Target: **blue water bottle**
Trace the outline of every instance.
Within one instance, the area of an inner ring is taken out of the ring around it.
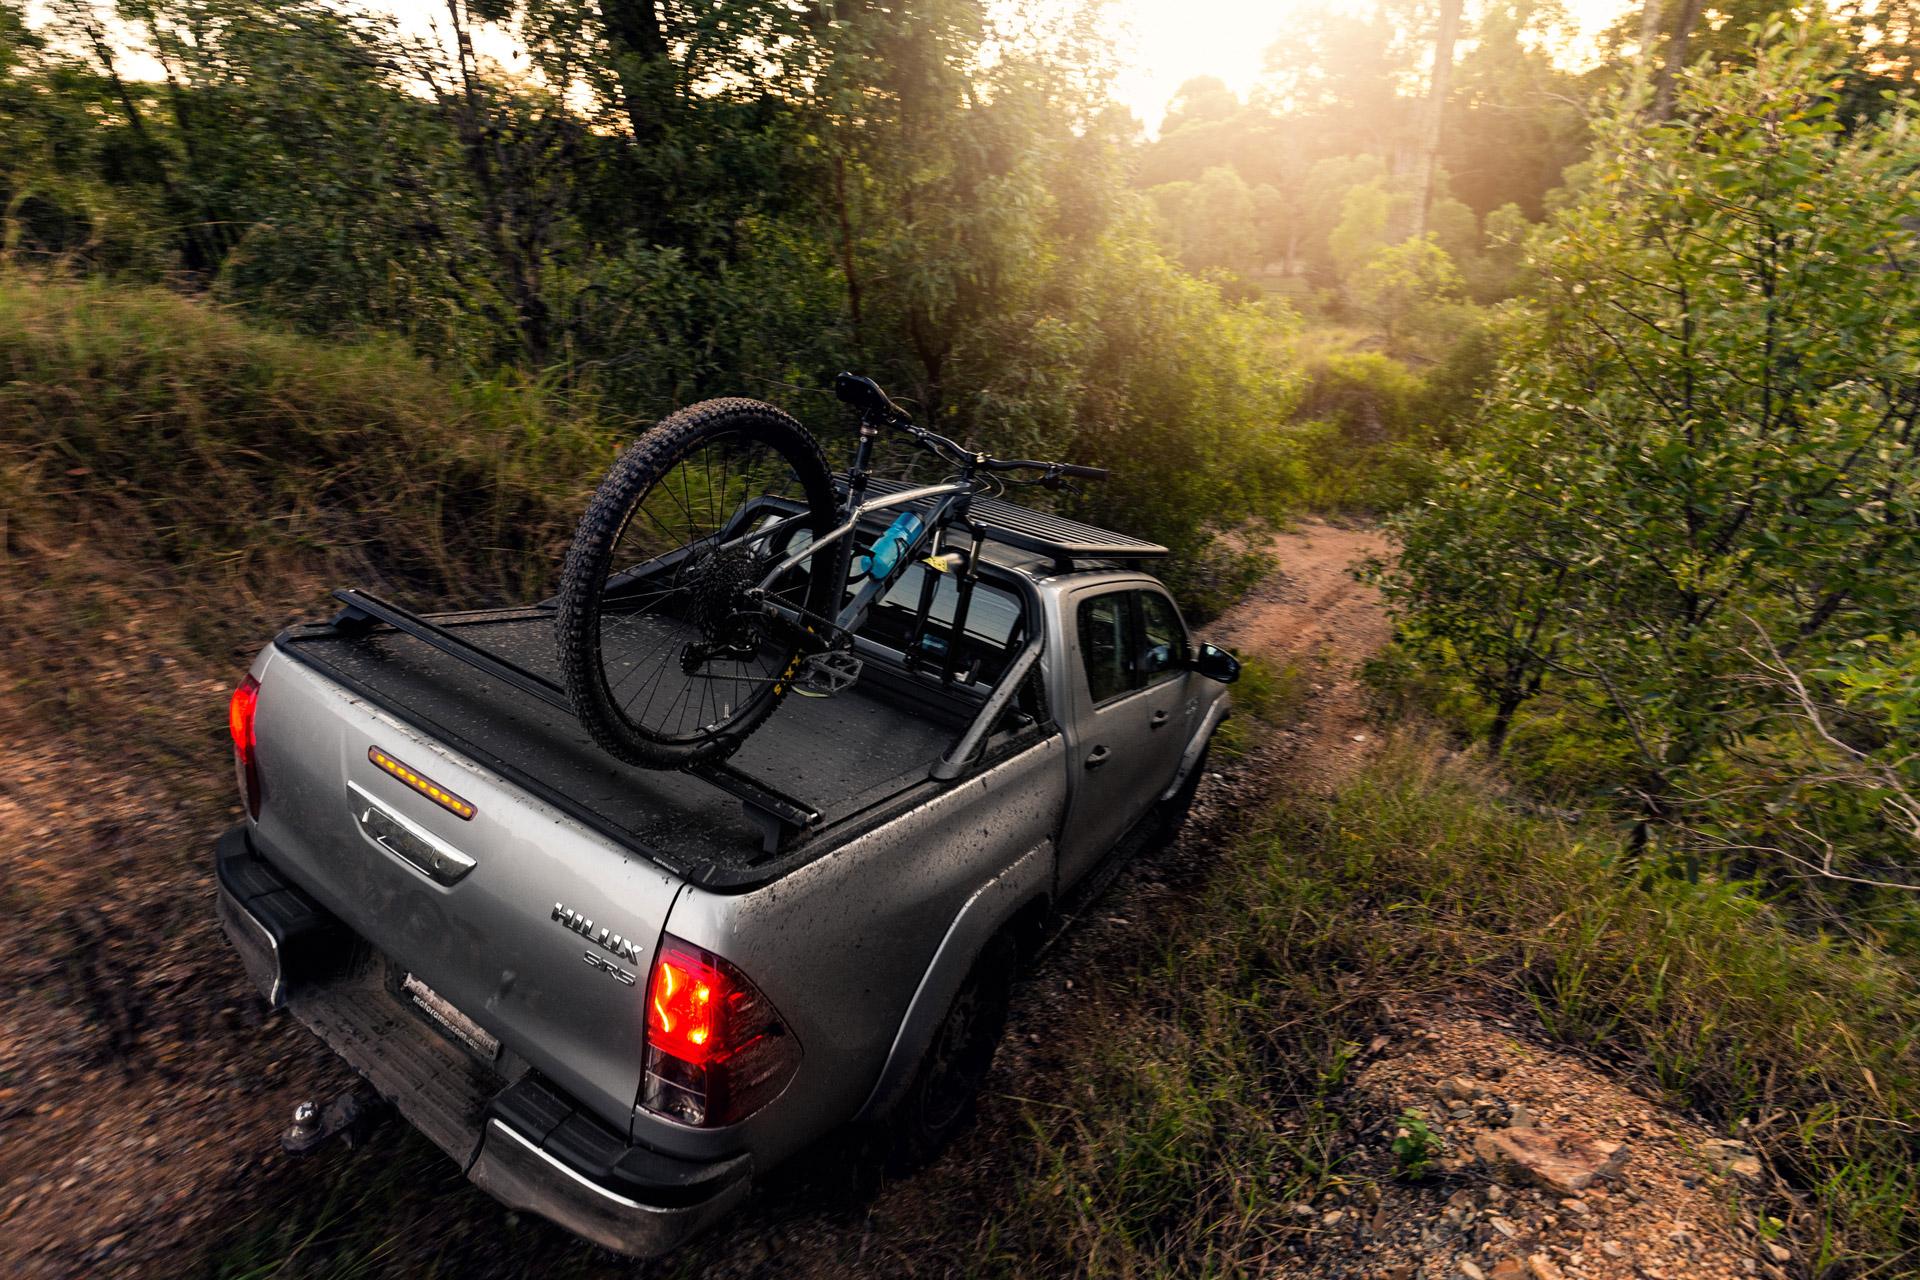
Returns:
[[[870,547],[870,574],[878,580],[889,576],[898,562],[919,535],[923,527],[922,521],[911,511],[903,511]]]

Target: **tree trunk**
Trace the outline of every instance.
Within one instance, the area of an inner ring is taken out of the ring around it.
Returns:
[[[1652,111],[1654,120],[1664,120],[1670,117],[1673,109],[1677,78],[1687,65],[1691,34],[1698,22],[1704,6],[1704,0],[1682,0],[1680,14],[1672,35],[1667,57],[1657,76]]]
[[[1414,205],[1412,212],[1412,236],[1417,237],[1425,234],[1437,179],[1444,108],[1450,89],[1455,44],[1458,36],[1463,0],[1441,0],[1440,15],[1434,41],[1434,59],[1428,98],[1425,108]]]
[[[489,120],[476,70],[472,44],[460,0],[446,0],[454,33],[462,90],[454,114],[462,150],[481,198],[482,226],[488,246],[501,272],[503,291],[515,309],[516,328],[528,361],[536,368],[544,367],[552,355],[552,319],[540,286],[539,248],[525,244],[511,232],[513,194],[505,189],[506,163],[496,152],[498,132]]]
[[[668,59],[670,49],[660,21],[656,0],[603,0],[600,7],[605,31],[614,56],[615,70],[622,84],[623,107],[635,140],[652,141],[661,133],[661,119],[654,99],[657,88],[652,69]]]
[[[1643,5],[1638,52],[1639,59],[1650,71],[1653,67],[1653,51],[1660,34],[1660,25],[1663,14],[1662,0],[1646,0]]]
[[[1510,731],[1513,719],[1523,700],[1522,691],[1517,687],[1510,687],[1502,692],[1497,704],[1495,714],[1487,732],[1488,748],[1496,756],[1502,752],[1505,741]]]
[[[844,152],[836,149],[834,160],[834,180],[841,263],[848,301],[852,345],[856,354],[862,353],[862,291],[855,258],[854,240],[846,184],[846,164]]]

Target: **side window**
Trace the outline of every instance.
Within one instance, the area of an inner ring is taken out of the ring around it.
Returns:
[[[1148,685],[1172,678],[1185,669],[1188,655],[1185,629],[1173,605],[1165,596],[1153,591],[1136,592],[1142,625],[1144,645],[1138,667]]]
[[[1128,605],[1129,592],[1115,592],[1083,599],[1078,606],[1078,634],[1091,699],[1096,705],[1129,690],[1133,685],[1133,641]]]

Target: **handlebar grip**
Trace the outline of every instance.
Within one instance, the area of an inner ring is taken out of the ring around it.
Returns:
[[[840,401],[858,410],[862,415],[894,423],[908,421],[909,415],[890,399],[876,381],[850,372],[842,372],[835,378],[835,394]]]
[[[1110,474],[1109,469],[1073,464],[1058,464],[1059,474],[1070,477],[1094,480],[1106,480]]]

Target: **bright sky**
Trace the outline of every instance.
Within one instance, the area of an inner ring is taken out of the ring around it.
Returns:
[[[1180,85],[1194,76],[1216,75],[1242,95],[1260,78],[1266,51],[1286,34],[1290,17],[1327,5],[1328,0],[1114,0],[1115,15],[1122,24],[1121,43],[1123,70],[1116,85],[1116,94],[1151,131],[1156,130],[1167,105]],[[1565,0],[1566,12],[1580,32],[1568,54],[1577,62],[1593,57],[1592,38],[1629,7],[1629,0]]]
[[[1260,78],[1267,49],[1286,36],[1289,22],[1301,14],[1326,5],[1350,6],[1365,0],[1111,0],[1122,69],[1115,85],[1116,96],[1154,133],[1179,85],[1196,76],[1214,75],[1243,95]],[[1563,0],[1564,8],[1579,33],[1564,56],[1576,64],[1593,56],[1592,37],[1627,8],[1631,0]],[[444,0],[341,0],[391,12],[423,34],[445,14]],[[475,35],[481,55],[510,63],[515,60],[512,42],[498,32],[482,31]],[[141,58],[128,58],[122,70],[138,78],[158,78],[159,69]],[[44,17],[42,0],[30,0],[29,19]]]

